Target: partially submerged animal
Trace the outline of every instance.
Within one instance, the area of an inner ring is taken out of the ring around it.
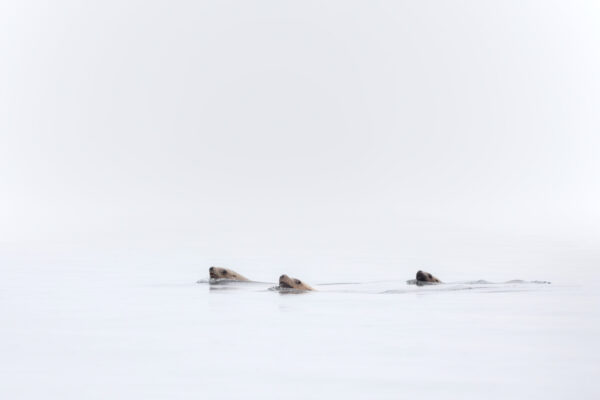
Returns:
[[[307,284],[296,278],[292,278],[284,274],[280,276],[279,281],[279,289],[289,289],[303,291],[311,291],[316,290]]]
[[[442,283],[439,279],[435,277],[431,274],[430,273],[419,270],[416,274],[416,284],[433,283]]]
[[[238,281],[249,281],[249,279],[234,271],[230,269],[213,266],[209,268],[209,273],[211,280],[215,280],[222,279]]]

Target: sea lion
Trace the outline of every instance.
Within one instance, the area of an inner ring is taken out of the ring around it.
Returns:
[[[210,278],[214,280],[219,279],[224,279],[238,281],[249,281],[249,279],[234,271],[230,269],[222,268],[213,266],[209,268],[209,272]]]
[[[296,278],[291,278],[285,274],[280,276],[279,281],[279,289],[292,289],[304,291],[313,291],[314,289],[310,286],[300,280]]]
[[[416,280],[417,284],[422,283],[441,283],[441,281],[430,273],[419,270],[416,274]]]

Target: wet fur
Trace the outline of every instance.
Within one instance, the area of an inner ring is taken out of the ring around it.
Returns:
[[[313,288],[307,284],[296,278],[292,278],[284,274],[280,276],[279,281],[279,289],[290,289],[304,291],[313,291]]]
[[[250,281],[246,277],[230,269],[217,267],[209,267],[209,275],[211,280],[224,279],[238,281]]]
[[[416,274],[416,279],[417,283],[442,283],[439,279],[435,277],[431,274],[430,273],[419,270]]]

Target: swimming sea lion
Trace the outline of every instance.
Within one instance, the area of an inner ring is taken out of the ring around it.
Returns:
[[[213,266],[209,268],[209,274],[211,279],[225,279],[237,281],[249,281],[249,279],[234,271],[230,269],[222,268]]]
[[[419,270],[416,274],[416,279],[417,283],[441,283],[441,281],[430,273]]]
[[[291,278],[285,274],[280,276],[279,281],[279,287],[285,289],[293,289],[307,291],[313,291],[314,289],[300,280],[296,278]]]

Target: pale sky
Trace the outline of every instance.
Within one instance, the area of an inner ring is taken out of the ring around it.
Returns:
[[[137,236],[202,237],[215,242],[245,242],[258,246],[316,246],[333,243],[350,250],[360,243],[379,243],[385,251],[404,238],[494,235],[562,240],[594,247],[600,235],[600,2],[591,1],[269,1],[1,1],[0,10],[0,242]]]

